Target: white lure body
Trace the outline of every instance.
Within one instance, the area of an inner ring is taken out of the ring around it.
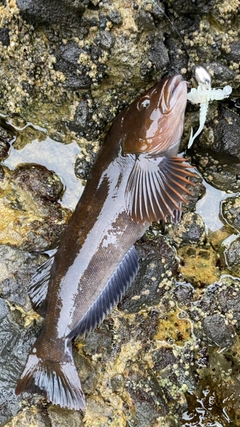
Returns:
[[[228,85],[221,89],[212,89],[211,84],[211,78],[209,74],[205,68],[201,66],[197,66],[195,70],[195,77],[198,84],[198,88],[192,88],[190,92],[188,93],[187,98],[191,103],[196,104],[200,104],[200,108],[199,127],[193,136],[193,130],[191,127],[190,139],[189,137],[188,148],[191,147],[195,139],[202,131],[207,117],[208,105],[210,101],[218,100],[222,100],[230,95],[232,91],[232,87]]]

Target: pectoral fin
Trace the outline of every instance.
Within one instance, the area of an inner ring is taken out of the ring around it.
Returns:
[[[140,223],[158,221],[162,219],[166,220],[168,217],[173,220],[179,217],[178,212],[181,212],[181,203],[187,203],[184,196],[191,193],[186,187],[187,184],[195,185],[187,178],[194,175],[188,169],[190,166],[186,163],[184,158],[176,157],[162,157],[160,160],[156,157],[139,156],[129,177],[125,193],[125,197],[126,209],[128,213],[135,222]]]
[[[138,256],[134,245],[127,253],[121,262],[97,299],[80,321],[69,334],[67,338],[71,339],[77,336],[90,331],[101,324],[104,318],[120,300],[136,276],[138,269]]]

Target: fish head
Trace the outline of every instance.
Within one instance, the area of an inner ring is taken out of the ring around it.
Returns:
[[[143,153],[147,154],[176,155],[178,150],[183,130],[184,116],[187,100],[187,86],[186,82],[181,75],[174,75],[159,82],[149,89],[139,98],[123,111],[120,118],[120,123],[122,138],[122,148],[124,154],[139,154]]]

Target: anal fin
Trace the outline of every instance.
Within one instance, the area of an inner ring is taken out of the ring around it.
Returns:
[[[138,269],[138,257],[137,252],[134,246],[132,246],[127,253],[102,291],[97,299],[79,322],[68,335],[69,340],[70,339],[90,331],[101,324],[104,318],[121,299],[136,276]]]

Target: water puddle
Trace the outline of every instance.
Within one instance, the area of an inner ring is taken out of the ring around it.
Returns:
[[[61,201],[62,205],[73,210],[77,203],[83,190],[83,186],[81,180],[77,179],[74,172],[74,167],[76,156],[80,151],[79,147],[76,141],[66,145],[56,141],[47,136],[44,140],[40,141],[36,138],[23,147],[23,149],[17,150],[12,145],[9,157],[2,163],[10,169],[15,169],[18,164],[25,163],[34,163],[42,165],[55,172],[59,175],[65,187],[65,191]]]
[[[210,230],[213,232],[218,230],[222,228],[224,224],[221,220],[219,216],[220,212],[220,205],[222,201],[231,196],[236,195],[233,193],[228,193],[224,191],[218,189],[212,186],[203,179],[203,183],[206,188],[206,192],[202,198],[197,202],[196,207],[196,211],[203,219],[208,230]]]

